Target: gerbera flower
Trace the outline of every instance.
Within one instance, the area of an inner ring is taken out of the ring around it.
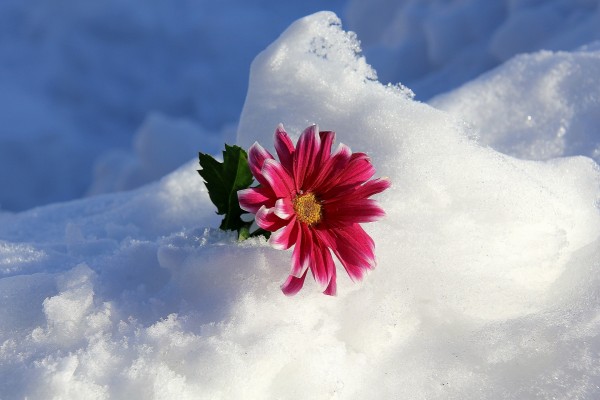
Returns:
[[[254,214],[258,226],[273,233],[268,241],[277,249],[288,249],[293,246],[291,273],[282,286],[282,291],[287,295],[294,295],[302,288],[308,269],[325,294],[336,295],[336,270],[331,251],[337,257],[353,281],[361,280],[366,271],[375,268],[374,242],[358,223],[375,221],[384,215],[383,209],[369,197],[390,187],[389,179],[370,179],[376,171],[365,153],[352,153],[348,146],[341,143],[332,155],[331,149],[336,133],[329,131],[319,132],[316,125],[308,127],[301,135],[296,148],[280,123],[275,132],[275,147],[279,161],[257,143],[252,144],[248,154],[250,170],[261,186],[238,191],[238,197],[241,208]]]

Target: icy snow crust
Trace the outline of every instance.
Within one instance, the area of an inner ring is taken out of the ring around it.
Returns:
[[[294,137],[310,123],[338,132],[338,139],[357,151],[367,151],[381,176],[389,176],[394,186],[378,198],[389,215],[381,222],[365,225],[377,244],[378,268],[359,285],[340,274],[338,297],[324,297],[310,281],[298,296],[288,299],[278,290],[290,266],[290,252],[276,251],[259,239],[236,243],[234,236],[214,230],[219,221],[191,161],[163,179],[138,190],[48,206],[16,214],[0,214],[0,393],[2,398],[29,398],[326,399],[404,398],[419,399],[594,398],[600,394],[600,295],[599,253],[600,217],[597,206],[600,175],[595,161],[582,157],[535,161],[516,159],[475,142],[476,130],[452,115],[413,100],[405,88],[381,85],[364,58],[354,35],[343,31],[335,14],[322,12],[297,21],[255,59],[237,138],[242,147],[257,141],[270,148],[276,123],[283,122]],[[543,53],[516,61],[545,75],[538,62],[566,62],[572,67],[590,68],[585,57],[598,57],[598,50],[585,53],[561,54]],[[583,82],[574,77],[563,89],[571,116],[583,112],[575,94]],[[509,80],[511,66],[475,83],[474,90],[496,76]],[[531,107],[542,109],[547,99],[541,96],[531,100]],[[468,99],[468,86],[453,95]],[[488,130],[482,122],[480,137]],[[581,123],[596,123],[592,116]]]

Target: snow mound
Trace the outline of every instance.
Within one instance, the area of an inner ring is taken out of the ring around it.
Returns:
[[[361,54],[355,35],[342,30],[338,17],[325,11],[297,21],[253,61],[249,89],[238,131],[238,143],[246,147],[255,140],[270,148],[276,123],[283,122],[295,137],[310,122],[337,132],[338,140],[370,155],[379,175],[389,176],[394,186],[378,198],[388,214],[386,220],[365,226],[375,241],[379,267],[356,286],[340,273],[338,297],[324,297],[310,281],[298,296],[287,298],[278,290],[290,267],[290,253],[272,249],[261,239],[237,243],[233,235],[217,231],[218,219],[191,161],[158,182],[132,192],[113,194],[0,216],[0,293],[6,294],[0,308],[0,392],[10,398],[219,398],[272,399],[437,398],[590,398],[597,397],[599,332],[598,306],[600,217],[597,207],[600,176],[596,163],[585,157],[535,161],[517,159],[477,144],[468,128],[451,115],[411,99],[408,89],[381,85]]]
[[[377,0],[366,2],[358,0],[349,0],[345,13],[349,28],[357,32],[361,38],[367,55],[378,72],[383,82],[402,82],[412,88],[420,99],[426,99],[452,89],[511,58],[516,54],[542,50],[572,50],[595,40],[600,40],[600,0],[583,0],[579,1],[561,0],[534,1],[528,0],[467,0],[463,1]]]
[[[89,195],[119,191],[130,190],[159,179],[188,161],[196,149],[209,153],[215,153],[221,148],[223,141],[223,136],[207,132],[188,119],[171,119],[159,113],[151,113],[133,137],[132,151],[114,150],[109,151],[99,157],[95,164],[93,181],[88,192]]]
[[[518,56],[494,70],[454,91],[437,97],[429,101],[431,105],[454,114],[472,124],[479,135],[481,142],[501,151],[518,157],[532,159],[547,159],[560,156],[585,155],[600,161],[600,55],[600,50],[589,47],[573,52],[550,52],[546,51]]]

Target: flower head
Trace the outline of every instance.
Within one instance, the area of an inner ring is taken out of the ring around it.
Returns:
[[[291,273],[282,286],[282,291],[287,295],[294,295],[302,288],[308,269],[327,295],[336,295],[336,270],[331,252],[337,257],[352,280],[361,280],[366,271],[375,268],[374,242],[359,224],[376,220],[384,215],[383,209],[369,197],[390,187],[389,179],[371,179],[376,171],[365,153],[352,153],[349,147],[340,144],[332,155],[331,150],[336,134],[330,131],[319,132],[316,125],[306,128],[300,136],[296,148],[280,123],[275,132],[275,148],[279,161],[256,142],[248,152],[250,170],[261,186],[238,191],[238,197],[241,208],[255,214],[257,226],[273,233],[269,240],[275,248],[288,249],[293,246]]]

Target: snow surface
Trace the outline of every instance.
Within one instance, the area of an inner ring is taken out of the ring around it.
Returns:
[[[474,78],[483,72],[506,61],[516,54],[541,50],[573,50],[600,38],[600,0],[466,0],[458,1],[436,0],[375,0],[371,1],[349,0],[346,12],[348,26],[359,34],[364,46],[367,57],[377,69],[382,81],[401,82],[413,89],[420,99],[426,99],[451,89]]]
[[[479,134],[481,143],[487,144],[501,151],[521,158],[540,159],[576,155],[586,155],[600,162],[600,46],[591,46],[572,52],[554,52],[544,51],[518,56],[494,70],[454,91],[439,96],[429,101],[432,105],[460,116],[471,123]]]
[[[377,197],[389,215],[383,221],[364,225],[375,241],[378,266],[361,284],[354,284],[340,272],[338,297],[323,296],[312,281],[294,298],[284,297],[278,288],[289,272],[290,252],[273,250],[260,238],[238,243],[233,236],[216,230],[219,220],[191,160],[160,180],[128,192],[105,194],[16,213],[0,212],[0,398],[37,398],[318,399],[406,398],[415,399],[597,398],[600,393],[600,260],[599,167],[592,159],[583,156],[551,158],[566,155],[592,155],[598,140],[598,45],[573,51],[541,52],[520,56],[456,90],[433,99],[430,105],[412,100],[412,91],[400,85],[382,85],[360,51],[356,36],[343,30],[335,14],[323,12],[298,20],[253,61],[246,100],[237,131],[237,143],[246,147],[256,140],[270,149],[275,126],[281,121],[295,138],[310,122],[337,132],[339,141],[369,154],[380,176],[389,176],[394,187]],[[210,134],[197,124],[164,113],[150,115],[135,135],[133,151],[111,151],[98,159],[94,193],[128,189],[157,178],[172,168],[197,136],[209,141]],[[565,35],[581,39],[594,36],[570,30]]]

